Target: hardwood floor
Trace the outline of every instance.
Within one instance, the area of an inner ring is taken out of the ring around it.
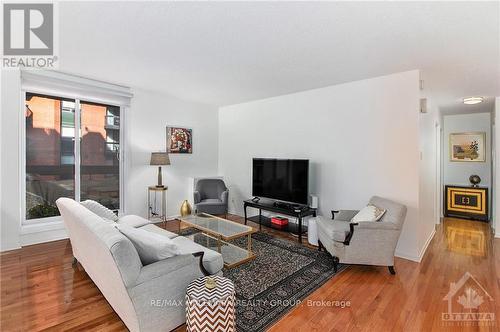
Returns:
[[[269,331],[436,331],[441,330],[500,331],[500,321],[495,316],[494,326],[464,326],[458,322],[448,327],[442,319],[442,313],[447,312],[447,302],[443,300],[449,290],[450,282],[457,282],[466,272],[470,272],[491,296],[493,300],[484,295],[479,311],[500,314],[500,239],[493,239],[488,224],[456,219],[446,219],[438,228],[421,264],[397,258],[395,265],[397,274],[392,277],[384,267],[351,266],[323,285],[272,327]],[[93,283],[80,266],[73,269],[70,243],[67,239],[49,243],[30,246],[1,254],[0,289],[1,298],[0,309],[0,327],[2,331],[30,331],[49,330],[122,331],[126,328]],[[347,301],[351,305],[343,308],[330,305],[320,305],[322,301]],[[179,226],[177,222],[169,222],[167,229],[175,229]],[[272,231],[277,236],[292,237],[280,232]],[[240,222],[240,217],[231,217]],[[185,331],[183,326],[177,331]]]
[[[308,300],[316,301],[325,300],[348,300],[351,304],[351,308],[313,307],[303,304],[292,311],[274,326],[270,331],[351,331],[355,330],[372,331],[429,331],[452,330],[482,331],[486,330],[499,331],[500,327],[498,319],[494,322],[496,326],[462,326],[458,322],[448,327],[442,319],[442,313],[447,313],[447,302],[443,300],[449,290],[451,282],[457,282],[466,272],[470,272],[488,292],[495,301],[487,301],[480,307],[482,311],[500,314],[500,294],[499,287],[500,265],[500,239],[493,239],[488,224],[479,222],[456,219],[446,219],[438,227],[435,235],[420,265],[397,257],[395,265],[397,275],[390,276],[385,268],[352,266],[309,296]]]

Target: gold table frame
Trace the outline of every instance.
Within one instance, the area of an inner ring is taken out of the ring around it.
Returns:
[[[197,217],[204,217],[216,219],[228,223],[233,223],[249,229],[247,231],[235,233],[234,235],[226,236],[216,231],[212,230],[191,222],[184,217],[180,217],[180,222],[187,225],[190,227],[200,230],[203,235],[207,237],[207,248],[210,238],[216,241],[217,245],[217,251],[224,257],[222,249],[222,246],[225,245],[245,253],[246,257],[230,264],[224,260],[224,266],[227,268],[232,268],[247,262],[255,258],[256,256],[252,249],[252,235],[258,231],[251,227],[237,223],[233,221],[208,214],[204,213],[196,214]],[[247,244],[246,249],[237,246],[231,243],[227,242],[228,241],[247,236]],[[191,215],[186,218],[193,217],[193,215]]]

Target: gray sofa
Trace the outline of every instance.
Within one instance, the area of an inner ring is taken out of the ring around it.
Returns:
[[[192,280],[207,274],[222,274],[223,262],[222,257],[219,253],[201,246],[186,238],[160,228],[140,217],[131,215],[120,218],[116,223],[123,223],[162,235],[172,239],[187,254],[175,256],[146,265],[142,264],[137,251],[132,242],[117,229],[112,221],[107,222],[76,201],[68,198],[59,198],[56,202],[69,235],[74,258],[79,262],[130,331],[170,331],[185,322],[185,309],[184,302],[187,286]]]
[[[406,215],[407,210],[406,206],[384,198],[375,196],[370,199],[370,203],[381,208],[386,209],[385,215],[378,221],[370,221],[355,223],[349,221],[360,211],[354,210],[331,211],[335,216],[333,220],[320,217],[317,218],[317,223],[319,243],[319,250],[324,248],[333,256],[335,269],[336,271],[338,263],[387,266],[391,274],[395,274],[394,265],[394,255],[396,247]]]
[[[216,215],[227,214],[228,208],[228,198],[229,192],[223,180],[221,179],[208,178],[204,179],[199,179],[195,185],[194,195],[195,211],[198,213],[206,213]]]

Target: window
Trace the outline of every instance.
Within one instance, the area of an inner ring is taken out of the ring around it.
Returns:
[[[62,100],[61,119],[61,164],[68,164],[73,165],[75,161],[74,158],[74,151],[75,129],[75,105],[74,101]]]
[[[119,120],[120,108],[115,106],[105,105],[81,101],[80,105],[81,109],[81,130],[82,134],[81,147],[81,200],[91,199],[97,201],[113,210],[119,210],[119,141],[120,131]]]
[[[63,123],[73,121],[73,133],[74,131],[74,100],[67,100],[63,98],[26,93],[26,134],[26,219],[33,219],[60,215],[55,205],[55,200],[60,197],[75,197],[74,140],[67,136]],[[73,104],[73,109],[68,108],[63,122],[63,103]],[[71,158],[64,160],[65,155],[69,154]]]
[[[26,185],[25,206],[26,220],[50,217],[59,215],[55,202],[59,197],[67,197],[79,200],[93,199],[113,210],[120,210],[120,107],[55,96],[44,95],[27,92],[25,101],[26,135]]]

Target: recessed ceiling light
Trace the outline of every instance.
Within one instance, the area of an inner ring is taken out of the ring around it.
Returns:
[[[463,103],[468,105],[472,105],[477,104],[483,102],[483,97],[466,97],[468,98],[463,98]]]

